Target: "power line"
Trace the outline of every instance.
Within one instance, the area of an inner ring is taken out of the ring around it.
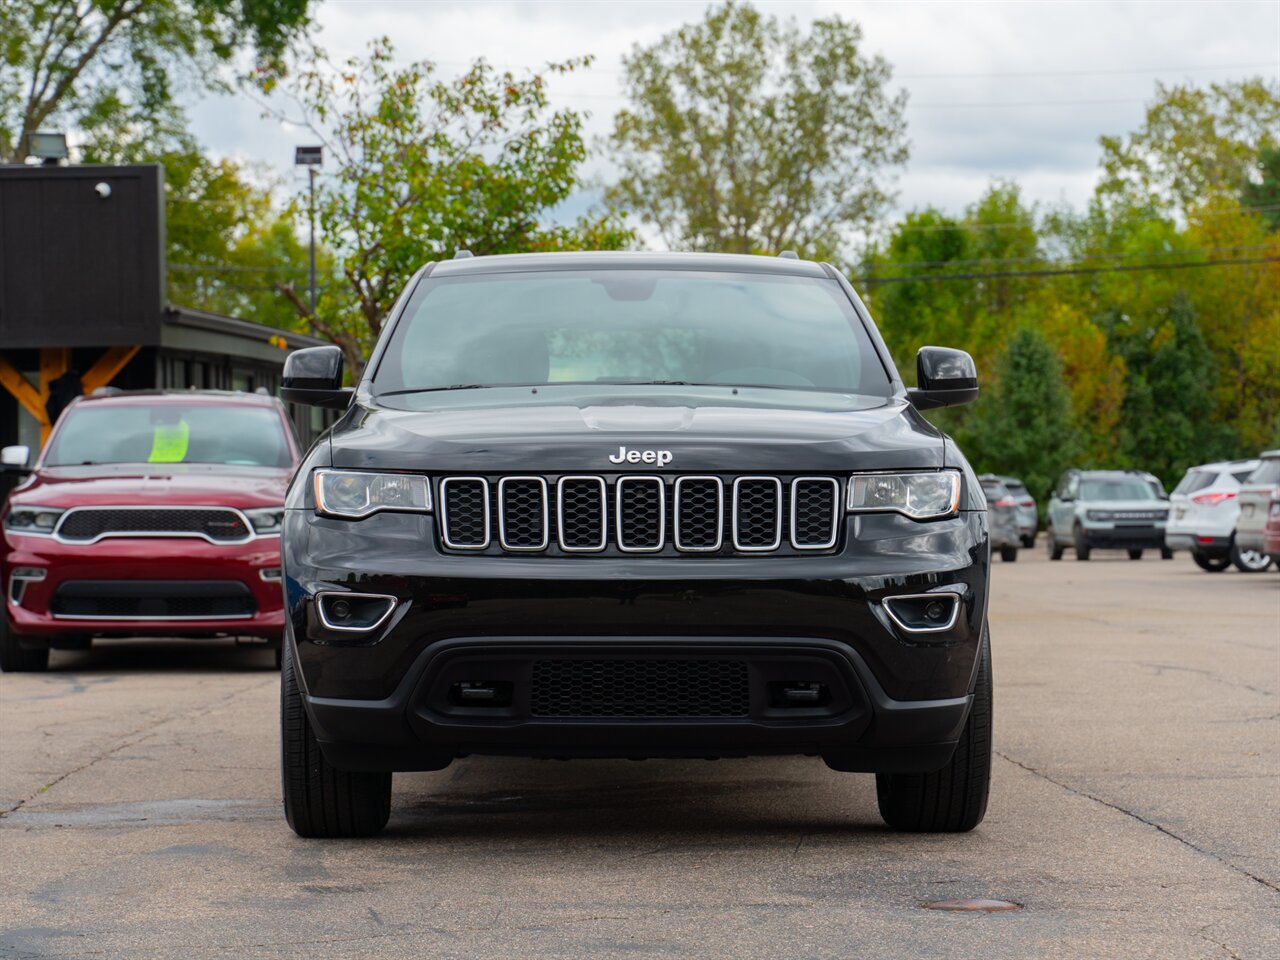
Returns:
[[[1228,246],[1189,248],[1177,250],[1165,250],[1112,253],[1083,254],[1076,259],[1080,261],[1133,259],[1140,258],[1189,256],[1216,253],[1234,253],[1264,251],[1280,251],[1280,246],[1273,244],[1255,244]],[[1045,257],[1032,256],[1007,258],[987,258],[923,261],[885,261],[885,265],[895,268],[908,267],[951,267],[1020,264],[1050,264],[1053,260]]]
[[[959,79],[1044,78],[1099,76],[1139,75],[1182,72],[1207,72],[1223,70],[1275,69],[1277,62],[1265,62],[1228,64],[1096,69],[976,72],[911,73],[894,74],[894,79],[906,80]],[[600,68],[593,65],[582,69],[583,73],[606,76],[625,76],[625,70]],[[476,61],[468,61],[425,58],[433,65],[471,68]],[[514,71],[539,69],[526,64],[488,63],[493,69]]]
[[[934,224],[912,225],[904,223],[895,225],[891,228],[890,233],[912,232],[936,232],[993,229],[1014,229],[1018,228],[1034,230],[1036,226],[1029,220],[987,222],[960,221],[948,224]],[[1216,211],[1212,210],[1200,211],[1196,216],[1208,218],[1241,217],[1257,213],[1280,210],[1280,204],[1265,204],[1252,206],[1241,206],[1235,209]],[[1173,218],[1166,216],[1156,216],[1136,217],[1127,216],[1123,219],[1127,223],[1143,223],[1166,222]]]
[[[1124,265],[1104,267],[1078,267],[1043,270],[982,272],[904,276],[864,276],[849,279],[853,282],[869,285],[887,283],[928,282],[955,280],[1049,277],[1162,270],[1172,270],[1268,263],[1280,263],[1280,257],[1260,257],[1187,263]]]

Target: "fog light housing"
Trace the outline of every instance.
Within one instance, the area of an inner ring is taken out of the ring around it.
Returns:
[[[886,613],[898,629],[908,634],[924,634],[945,632],[954,628],[958,620],[961,606],[961,598],[957,593],[938,593],[894,596],[886,598],[883,602]]]
[[[316,593],[316,607],[319,619],[324,628],[333,631],[352,633],[369,633],[382,626],[395,610],[398,598],[386,595],[328,591]]]
[[[20,605],[28,583],[43,581],[47,576],[47,569],[27,566],[15,567],[11,574],[10,585],[10,599],[16,605]]]

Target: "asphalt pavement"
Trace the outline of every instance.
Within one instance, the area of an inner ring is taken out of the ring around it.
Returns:
[[[533,761],[473,757],[438,773],[397,776],[390,828],[372,841],[303,841],[291,834],[280,813],[277,728],[278,679],[266,650],[186,641],[107,641],[86,652],[55,652],[49,674],[0,675],[0,957],[184,958],[468,958],[635,957],[816,958],[1029,957],[1280,958],[1280,572],[1204,574],[1187,559],[1129,561],[1121,554],[1050,563],[1037,548],[1011,564],[995,562],[992,621],[997,757],[988,819],[970,835],[891,834],[877,818],[873,777],[830,772],[819,760],[798,758],[703,761]],[[998,914],[924,910],[927,901],[1002,898],[1022,907]]]

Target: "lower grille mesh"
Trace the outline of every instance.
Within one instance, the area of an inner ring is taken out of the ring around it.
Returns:
[[[533,663],[531,702],[532,715],[542,717],[746,717],[750,708],[747,663],[741,660],[699,659],[637,660],[540,659]]]
[[[54,617],[117,619],[225,619],[251,617],[256,609],[254,598],[246,586],[238,581],[154,581],[123,580],[119,581],[66,581],[58,588],[51,601],[50,610]]]

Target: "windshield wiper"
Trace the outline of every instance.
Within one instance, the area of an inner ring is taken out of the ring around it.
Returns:
[[[488,388],[494,385],[473,383],[475,384],[458,384],[434,387],[410,388],[388,391],[378,394],[378,396],[393,396],[431,392]],[[505,384],[502,386],[525,386],[518,384]]]
[[[592,383],[611,385],[668,385],[691,386],[714,386],[716,385],[691,381],[670,379],[650,380],[636,380],[621,378],[601,378],[594,381],[586,381]]]

